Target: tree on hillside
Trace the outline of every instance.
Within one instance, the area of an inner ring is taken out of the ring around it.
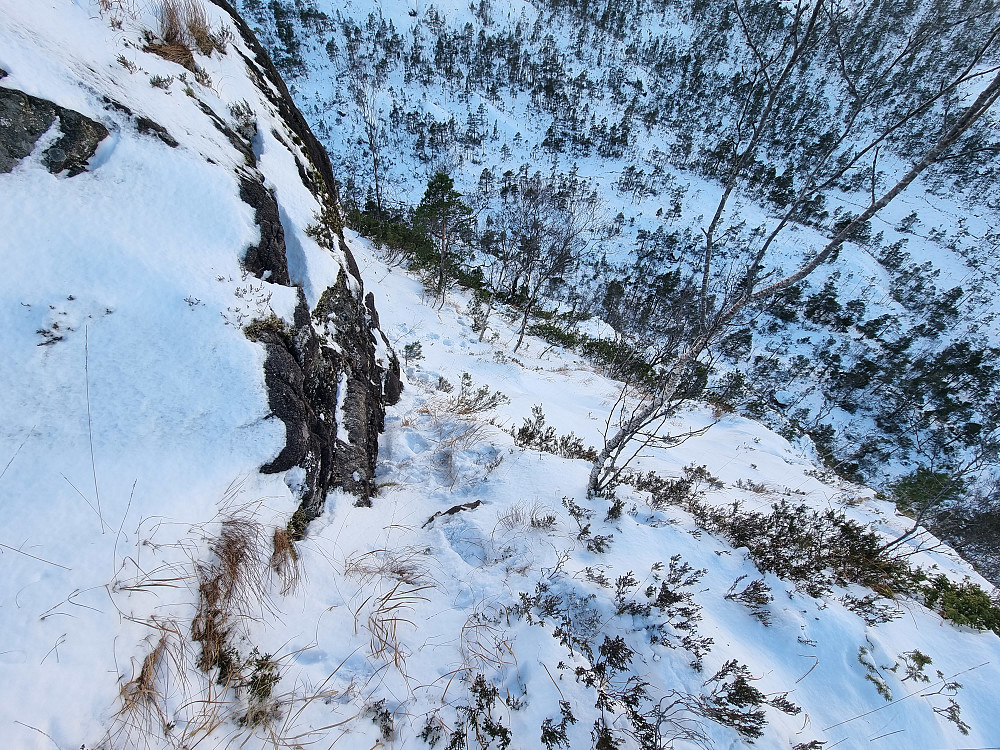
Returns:
[[[428,235],[436,246],[436,259],[433,285],[434,295],[442,305],[449,280],[453,277],[457,245],[461,243],[471,230],[473,211],[463,202],[461,193],[454,189],[454,181],[446,172],[438,171],[430,179],[423,197],[414,214],[414,224]]]
[[[934,118],[953,123],[962,93],[993,69],[1000,27],[995,12],[986,17],[972,1],[955,10],[950,4],[933,3],[931,7],[892,11],[903,32],[889,32],[873,48],[871,38],[878,26],[872,14],[878,0],[857,8],[832,0],[800,0],[786,13],[770,3],[732,0],[731,9],[747,52],[734,82],[738,111],[713,152],[719,154],[716,171],[723,189],[707,227],[703,228],[704,242],[701,264],[701,325],[704,330],[712,326],[711,315],[726,308],[725,297],[740,296],[739,286],[754,287],[767,272],[765,262],[777,238],[792,222],[805,220],[824,203],[826,194],[849,183],[863,186],[874,200],[883,175],[879,159],[886,150],[899,152],[914,148],[913,130],[941,126]],[[737,256],[736,269],[717,264],[717,253],[734,226],[732,200],[742,192],[754,194],[762,163],[783,161],[775,142],[794,142],[799,132],[807,133],[806,141],[793,147],[784,171],[783,212],[754,250],[738,239],[729,254]],[[944,37],[963,36],[958,30],[969,35],[963,47],[942,49]],[[866,231],[866,223],[855,224],[848,240]],[[926,60],[934,60],[939,68],[929,71]],[[862,57],[854,50],[861,45],[868,53]],[[848,216],[835,230],[846,226],[854,217]]]
[[[387,138],[384,127],[380,124],[383,119],[381,110],[377,108],[377,92],[373,85],[372,79],[358,76],[350,81],[349,88],[355,104],[356,110],[362,121],[371,164],[376,215],[376,219],[381,227],[385,220],[383,196],[384,190],[384,181],[382,161]]]
[[[379,96],[385,87],[389,71],[400,58],[403,40],[396,32],[392,22],[384,20],[380,11],[368,15],[363,29],[349,19],[340,18],[340,30],[343,37],[342,74],[347,80],[347,88],[362,128],[371,164],[372,182],[377,220],[381,228],[385,221],[385,170],[383,164],[388,138],[385,128],[385,118],[378,104]],[[335,53],[331,58],[337,63],[338,57]]]
[[[878,129],[865,128],[870,137],[859,144],[855,127],[865,108],[850,110],[838,137],[818,157],[788,210],[764,238],[759,247],[744,254],[741,271],[729,267],[719,283],[713,275],[714,251],[712,238],[733,190],[725,190],[708,230],[703,258],[700,324],[697,334],[682,345],[668,364],[662,368],[658,386],[622,423],[616,433],[607,438],[590,475],[589,490],[596,493],[615,481],[624,467],[618,462],[625,454],[628,443],[658,422],[675,407],[685,382],[698,368],[700,358],[717,344],[746,311],[791,287],[837,255],[840,248],[927,169],[946,158],[1000,96],[1000,67],[983,66],[988,54],[993,54],[1000,26],[993,27],[955,76],[933,87],[919,104],[900,114],[891,112],[886,126]],[[806,254],[795,271],[775,279],[777,269],[765,270],[765,258],[778,235],[795,217],[795,209],[825,186],[833,185],[850,170],[866,165],[871,175],[870,203],[861,213],[841,225],[835,235],[820,249]],[[986,74],[994,76],[969,105],[960,111],[946,113],[945,125],[923,155],[888,189],[878,194],[878,153],[890,134],[932,107],[947,92],[953,93]],[[871,97],[861,96],[857,101],[875,103]],[[818,4],[828,8],[826,0],[816,0]]]
[[[544,178],[539,172],[529,178],[525,172],[516,179],[508,180],[500,192],[500,207],[491,217],[491,225],[483,249],[489,257],[487,280],[493,293],[521,308],[521,320],[514,352],[521,347],[531,317],[538,309],[544,295],[554,296],[579,265],[589,245],[591,234],[599,222],[599,206],[596,195],[577,176],[569,175]],[[483,333],[492,307],[491,302],[481,323]]]

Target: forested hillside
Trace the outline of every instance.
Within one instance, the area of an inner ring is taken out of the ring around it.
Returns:
[[[1000,615],[997,493],[998,453],[996,99],[1000,98],[1000,10],[987,0],[959,3],[818,0],[690,2],[267,0],[0,0],[0,252],[10,276],[0,306],[0,493],[5,513],[0,538],[0,738],[24,750],[375,750],[821,750],[985,750],[999,745]]]
[[[476,289],[476,317],[484,334],[496,303],[512,305],[526,329],[588,353],[620,377],[657,379],[708,329],[712,339],[684,380],[683,392],[764,421],[791,439],[807,435],[824,463],[839,474],[872,483],[934,527],[997,575],[993,546],[1000,372],[996,369],[996,112],[987,111],[901,194],[868,219],[856,220],[928,152],[995,75],[999,15],[992,3],[499,2],[335,5],[314,0],[246,0],[241,6],[290,80],[295,94],[346,176],[341,195],[353,225],[388,248],[389,255],[424,267],[438,297],[450,281]],[[447,173],[469,217],[454,216],[447,243],[429,241],[419,207],[436,173]],[[830,250],[806,278],[757,298],[738,314],[720,321],[729,305],[802,267],[841,234],[846,243]],[[593,316],[611,329],[579,324]],[[525,238],[547,236],[534,248]]]

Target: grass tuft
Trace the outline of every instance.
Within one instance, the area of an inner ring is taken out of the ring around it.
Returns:
[[[191,72],[195,72],[195,63],[193,55],[190,48],[184,44],[180,43],[152,43],[147,45],[144,49],[157,55],[170,62],[177,63]]]
[[[158,32],[160,42],[148,44],[145,49],[173,62],[180,64],[192,72],[198,74],[192,51],[194,49],[206,56],[210,56],[216,48],[223,54],[234,37],[230,29],[226,28],[217,33],[212,28],[207,14],[200,0],[160,0],[156,10],[159,27]]]
[[[254,619],[255,614],[267,601],[268,561],[271,557],[266,552],[266,536],[248,508],[229,509],[224,515],[218,535],[210,541],[211,561],[196,564],[199,597],[198,610],[192,626],[192,639],[201,644],[203,650],[198,666],[205,671],[217,666],[226,674],[228,641],[234,625]]]
[[[301,579],[301,567],[298,555],[291,534],[287,528],[275,528],[272,537],[272,553],[270,559],[270,567],[278,576],[281,582],[281,594],[287,594],[294,591]]]
[[[182,674],[184,659],[183,637],[175,621],[155,619],[144,622],[155,631],[151,647],[143,658],[137,671],[133,660],[133,675],[121,685],[119,691],[119,705],[106,738],[109,746],[131,747],[155,735],[166,735],[170,728],[165,692],[171,673]]]

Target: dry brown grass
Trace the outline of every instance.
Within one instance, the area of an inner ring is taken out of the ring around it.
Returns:
[[[427,400],[417,408],[417,413],[430,428],[430,433],[435,444],[434,459],[445,485],[452,489],[459,485],[470,484],[475,481],[477,472],[470,469],[465,471],[461,470],[459,460],[462,454],[486,442],[493,421],[483,421],[475,414],[465,413],[455,410],[455,400],[447,397],[436,397]]]
[[[206,11],[199,0],[160,0],[156,11],[159,24],[159,36],[166,44],[180,44],[196,46],[203,54],[210,55],[214,47],[211,28]]]
[[[552,529],[556,524],[556,514],[549,508],[540,503],[536,502],[530,505],[523,503],[515,503],[497,514],[497,524],[494,530],[494,534],[501,529],[506,532],[512,532],[516,533],[528,530],[537,530],[546,531]]]
[[[400,580],[390,590],[378,596],[369,597],[359,609],[358,614],[369,602],[373,602],[367,620],[367,628],[371,636],[370,648],[373,658],[391,661],[400,672],[404,672],[405,662],[407,654],[399,638],[399,630],[402,625],[409,625],[416,629],[416,624],[405,615],[411,612],[419,601],[429,601],[419,593],[434,586],[409,587]]]
[[[491,429],[502,426],[494,412],[500,406],[510,400],[502,393],[489,390],[487,386],[475,387],[470,376],[464,372],[458,389],[441,379],[445,386],[438,385],[441,391],[425,399],[408,418],[403,419],[403,426],[421,425],[425,427],[434,445],[434,460],[443,485],[453,490],[457,486],[473,484],[486,478],[502,461],[502,455],[485,463],[481,459],[480,447],[489,443]]]
[[[183,20],[190,39],[194,45],[203,55],[210,56],[216,45],[214,35],[204,8],[198,0],[183,0]]]
[[[428,600],[420,593],[435,587],[435,581],[426,568],[427,548],[405,547],[397,550],[379,549],[350,556],[344,564],[345,575],[358,578],[362,585],[362,592],[371,592],[354,610],[356,633],[362,622],[371,635],[370,650],[372,657],[392,662],[402,673],[407,654],[400,641],[400,630],[403,625],[417,626],[408,616],[419,602]]]
[[[133,674],[132,678],[120,688],[121,709],[118,714],[137,727],[147,728],[158,722],[161,729],[166,726],[167,722],[164,699],[157,686],[157,676],[161,671],[161,667],[167,647],[167,639],[165,635],[157,640],[155,645],[144,658],[138,674]]]
[[[192,625],[192,639],[202,645],[202,654],[198,666],[205,671],[217,666],[224,674],[228,669],[226,653],[227,642],[234,627],[243,622],[256,619],[262,609],[268,607],[267,583],[268,579],[268,556],[263,528],[255,519],[247,507],[226,510],[218,535],[210,541],[211,561],[196,563],[199,601],[197,613]]]
[[[148,743],[150,737],[165,736],[172,722],[167,710],[166,693],[173,674],[175,681],[182,683],[185,659],[184,642],[180,629],[174,621],[155,618],[144,622],[155,631],[150,640],[151,646],[137,668],[134,659],[132,676],[119,687],[119,707],[115,714],[106,738],[106,744],[110,747],[134,747],[141,743]]]
[[[373,550],[360,554],[356,553],[347,558],[344,565],[345,575],[359,578],[363,584],[367,585],[383,579],[392,579],[413,586],[424,586],[432,580],[426,568],[427,550],[422,547],[404,547],[396,550],[382,549]]]
[[[197,598],[195,615],[189,631],[184,623],[154,617],[139,620],[122,611],[124,617],[153,629],[144,648],[132,660],[131,676],[127,671],[120,678],[117,705],[100,746],[106,750],[133,750],[140,748],[246,747],[301,748],[319,741],[331,731],[356,719],[358,714],[322,727],[304,715],[314,701],[328,702],[342,693],[330,685],[343,663],[317,687],[298,683],[288,692],[277,692],[282,680],[282,665],[316,644],[279,656],[260,653],[249,639],[252,628],[271,607],[272,568],[285,585],[299,575],[299,560],[285,530],[273,532],[256,521],[262,502],[241,504],[242,481],[237,480],[227,489],[219,514],[208,523],[194,526],[191,537],[165,546],[184,551],[191,563],[182,570],[174,563],[146,572],[129,556],[130,564],[107,589],[112,594],[142,592],[155,597],[162,588],[189,588]],[[399,647],[393,631],[401,608],[413,600],[414,592],[388,592],[365,605],[388,648]],[[200,650],[191,647],[191,639],[200,644]]]
[[[208,56],[216,49],[224,52],[228,42],[232,40],[232,30],[224,29],[218,34],[213,31],[204,7],[199,0],[160,0],[156,10],[159,26],[158,35],[162,43],[149,44],[146,49],[195,72],[195,65],[191,48],[197,49],[201,54]]]
[[[185,0],[161,0],[156,10],[159,27],[158,34],[166,45],[187,45],[189,41],[185,20]]]
[[[290,534],[287,528],[274,528],[272,543],[272,551],[270,559],[270,567],[277,575],[281,583],[281,591],[283,595],[293,592],[301,580],[301,568],[299,557]]]
[[[190,48],[184,44],[176,43],[152,43],[147,45],[144,49],[157,55],[170,62],[177,63],[191,72],[195,72],[196,66],[192,52]]]
[[[134,19],[138,16],[138,9],[135,0],[96,0],[97,7],[100,14],[108,17],[113,28],[121,28],[125,18]]]
[[[462,628],[461,637],[461,651],[466,668],[471,673],[491,671],[503,672],[506,667],[518,664],[513,650],[512,641],[505,629],[501,624],[502,610],[490,605],[478,607],[467,619]]]

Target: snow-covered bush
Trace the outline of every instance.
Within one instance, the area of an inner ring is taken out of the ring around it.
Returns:
[[[595,447],[585,445],[582,439],[571,432],[566,435],[557,435],[555,428],[546,424],[546,419],[541,405],[533,405],[532,410],[532,419],[525,418],[520,428],[511,428],[510,432],[514,439],[514,444],[523,449],[532,449],[572,459],[580,459],[594,462],[598,456]]]
[[[758,569],[800,584],[805,592],[817,598],[828,595],[834,586],[856,583],[889,597],[911,588],[912,572],[906,561],[885,551],[883,538],[873,528],[848,519],[844,513],[831,510],[817,511],[804,504],[793,505],[783,498],[767,512],[744,510],[738,501],[718,509],[700,504],[693,510],[701,525],[724,538],[734,547],[747,549]]]

